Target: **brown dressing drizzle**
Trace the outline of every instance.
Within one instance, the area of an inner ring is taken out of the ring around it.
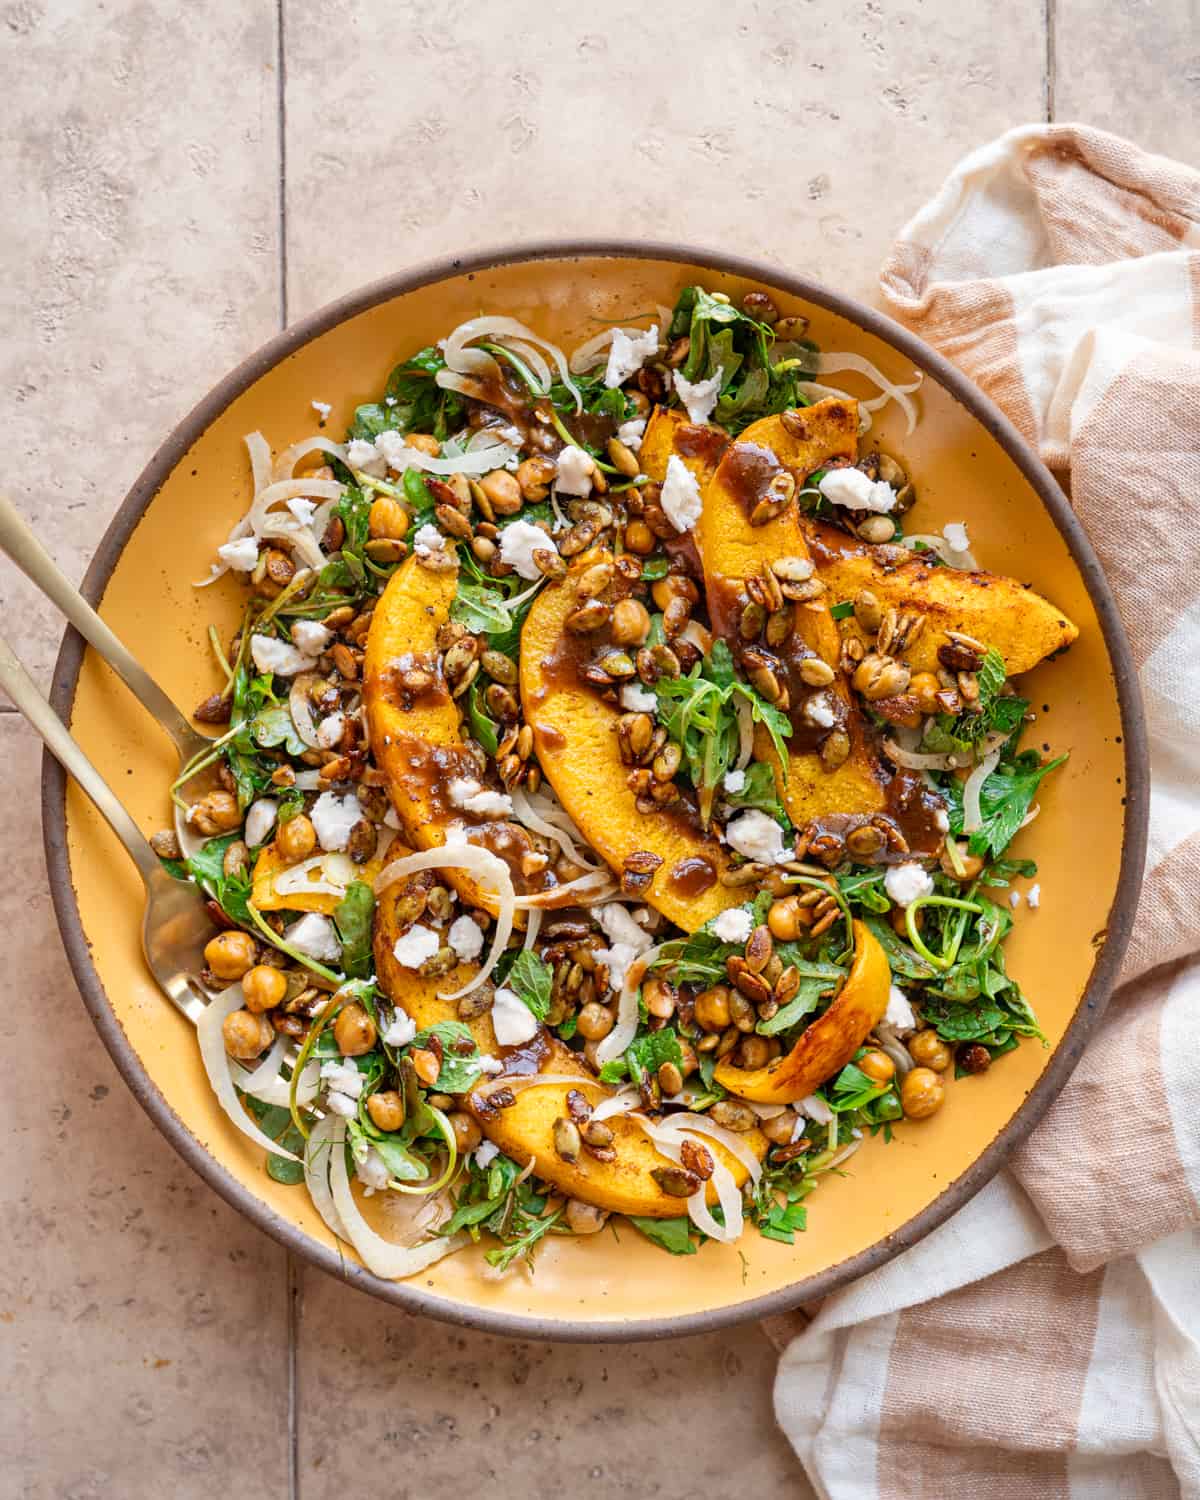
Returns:
[[[674,446],[679,455],[715,467],[729,446],[731,440],[725,432],[714,426],[698,424],[686,424],[675,431]]]
[[[707,858],[695,856],[681,860],[674,865],[669,873],[666,883],[671,892],[686,898],[697,897],[714,886],[718,877],[714,867]]]
[[[771,449],[751,443],[734,442],[722,461],[722,475],[726,488],[748,516],[765,495],[773,479],[785,469]]]

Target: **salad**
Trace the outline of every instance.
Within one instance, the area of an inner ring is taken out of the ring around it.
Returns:
[[[752,1232],[792,1244],[820,1178],[948,1108],[971,1109],[971,1079],[1040,1031],[1032,1007],[1004,965],[1005,936],[1040,895],[1034,864],[1009,853],[1061,761],[1021,745],[1033,711],[1015,679],[1076,638],[1070,620],[1021,582],[979,570],[965,520],[932,532],[915,529],[917,481],[872,439],[873,412],[895,402],[914,429],[917,382],[898,386],[861,355],[823,351],[760,290],[731,298],[690,285],[673,307],[602,329],[569,354],[512,317],[479,316],[403,360],[342,436],[326,431],[332,407],[315,400],[314,432],[279,454],[247,437],[254,497],[203,584],[231,571],[245,587],[244,618],[232,640],[209,631],[218,685],[195,714],[216,736],[172,788],[177,824],[154,841],[175,875],[201,887],[214,923],[202,980],[213,997],[198,1031],[204,1066],[228,1118],[266,1152],[266,1172],[306,1188],[325,1222],[380,1277],[403,1278],[476,1241],[496,1273],[533,1260],[542,1239],[599,1233],[619,1220],[678,1256]],[[846,372],[874,394],[858,399],[828,381]]]

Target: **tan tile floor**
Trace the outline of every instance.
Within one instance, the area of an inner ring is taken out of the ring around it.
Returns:
[[[962,152],[1011,124],[1054,114],[1126,131],[1158,150],[1194,155],[1200,72],[1196,0],[1011,0],[653,5],[397,4],[390,0],[226,0],[190,7],[159,0],[8,0],[0,5],[0,169],[5,187],[0,245],[6,481],[72,576],[79,576],[119,499],[169,427],[225,369],[281,325],[362,281],[433,254],[521,237],[599,234],[688,239],[770,257],[867,296],[890,235]],[[410,1319],[295,1265],[185,1171],[125,1091],[79,1006],[50,912],[37,825],[38,749],[19,718],[1,713],[9,1025],[0,1070],[10,1126],[0,1138],[0,1500],[320,1498],[370,1490],[416,1500],[478,1476],[607,1496],[806,1492],[769,1414],[773,1354],[756,1328],[628,1351],[512,1343]],[[61,627],[30,590],[0,571],[4,630],[44,682]]]

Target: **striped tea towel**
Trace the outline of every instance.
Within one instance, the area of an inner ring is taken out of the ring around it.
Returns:
[[[1002,406],[1064,484],[1112,583],[1134,649],[1148,713],[1153,779],[1148,866],[1132,944],[1105,1022],[1059,1099],[1002,1176],[914,1249],[828,1300],[810,1325],[787,1343],[776,1384],[776,1413],[820,1494],[838,1500],[901,1500],[955,1496],[1135,1500],[1200,1495],[1200,353],[1200,174],[1100,131],[1069,125],[1018,128],[962,161],[937,196],[900,234],[880,277],[887,309],[954,361]],[[798,1330],[800,1318],[767,1328],[779,1343]]]

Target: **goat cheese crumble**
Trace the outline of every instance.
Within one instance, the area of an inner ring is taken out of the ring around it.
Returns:
[[[426,523],[419,528],[413,537],[413,544],[416,556],[424,558],[429,557],[432,553],[445,550],[446,537],[432,524]]]
[[[792,857],[792,849],[785,848],[783,830],[777,822],[759,809],[749,809],[730,821],[726,829],[726,837],[730,846],[749,860],[770,864],[784,862]]]
[[[673,380],[676,392],[686,409],[689,421],[695,424],[707,423],[717,405],[724,377],[723,368],[719,367],[714,375],[707,380],[690,382],[677,370],[673,372]]]
[[[666,474],[661,490],[660,502],[665,515],[679,533],[691,531],[701,516],[702,502],[698,481],[678,455],[670,454]]]
[[[646,418],[633,418],[621,424],[616,433],[618,441],[635,453],[639,452],[647,425]]]
[[[387,1045],[395,1047],[402,1047],[410,1043],[414,1038],[417,1030],[415,1021],[403,1011],[396,1010],[393,1020],[382,1033],[382,1040]]]
[[[828,470],[817,484],[821,494],[832,503],[848,510],[881,513],[890,511],[895,507],[896,493],[885,480],[872,480],[859,469],[852,466]]]
[[[539,526],[524,520],[511,521],[501,530],[499,538],[499,555],[501,561],[514,569],[521,578],[535,582],[543,576],[533,556],[533,552],[542,550],[557,552],[555,541]]]
[[[460,915],[449,928],[447,936],[448,944],[457,956],[464,961],[472,961],[480,956],[483,946],[483,933],[478,924],[468,915]]]
[[[1040,883],[1036,883],[1028,889],[1026,897],[1028,905],[1031,909],[1037,909],[1040,905],[1040,898],[1041,892]]]
[[[317,657],[326,649],[332,638],[332,632],[325,626],[317,621],[297,620],[291,626],[292,643],[310,657]]]
[[[250,649],[251,657],[258,671],[286,677],[311,669],[313,658],[295,646],[269,636],[254,633],[251,637]]]
[[[611,389],[621,385],[641,369],[647,360],[657,354],[659,349],[659,329],[655,326],[644,332],[631,334],[621,329],[614,330],[605,373],[605,386]]]
[[[891,984],[883,1022],[899,1034],[905,1034],[916,1029],[916,1019],[908,998],[898,986]]]
[[[711,932],[723,943],[745,943],[753,930],[753,921],[750,913],[740,908],[730,908],[720,913],[713,921]]]
[[[951,551],[959,553],[967,552],[970,547],[970,543],[966,525],[962,523],[949,523],[943,527],[942,534]]]
[[[328,418],[332,410],[332,404],[318,400],[312,400],[310,404],[312,408],[318,415],[323,423]]]
[[[393,956],[402,967],[416,969],[436,955],[441,945],[438,934],[429,928],[419,923],[412,926],[396,940],[393,946]]]
[[[325,792],[319,797],[311,810],[309,816],[321,848],[329,852],[342,851],[347,848],[351,831],[363,815],[361,806],[354,794],[339,795],[333,792]]]
[[[502,1046],[515,1046],[532,1039],[538,1028],[537,1018],[513,991],[502,987],[495,991],[491,1013],[492,1026],[498,1043]]]
[[[906,908],[919,898],[932,894],[934,887],[933,877],[918,863],[910,862],[890,867],[885,875],[884,884],[887,895],[898,906]]]
[[[631,713],[640,713],[653,714],[657,711],[658,701],[656,695],[650,690],[635,682],[625,682],[621,688],[620,699],[622,708]]]
[[[311,526],[316,514],[317,506],[312,500],[302,497],[295,497],[287,501],[287,509],[302,526]]]
[[[449,799],[453,805],[469,812],[488,817],[499,817],[512,815],[513,807],[511,796],[485,788],[478,780],[456,777],[450,781],[448,789]]]
[[[477,1167],[485,1170],[500,1153],[498,1145],[490,1140],[485,1140],[474,1150],[473,1159]]]
[[[836,722],[836,714],[828,695],[821,693],[810,695],[804,706],[804,716],[812,723],[823,728],[832,728]]]
[[[341,947],[334,924],[329,917],[316,913],[307,913],[286,930],[285,938],[289,946],[318,961],[334,963],[340,959]]]
[[[728,770],[723,779],[723,786],[726,791],[732,794],[738,794],[744,790],[747,780],[745,769],[735,769]]]
[[[252,572],[257,563],[259,555],[259,539],[253,535],[220,545],[217,549],[217,556],[236,572]]]
[[[562,449],[557,458],[557,488],[560,493],[581,497],[587,496],[592,488],[592,476],[595,471],[595,464],[590,454],[578,446],[568,445]]]
[[[623,944],[631,948],[635,956],[647,950],[654,941],[632,917],[624,906],[614,902],[591,910],[591,914],[612,944]]]
[[[379,478],[388,466],[374,443],[361,439],[352,439],[347,446],[347,463],[352,470],[366,473]]]

